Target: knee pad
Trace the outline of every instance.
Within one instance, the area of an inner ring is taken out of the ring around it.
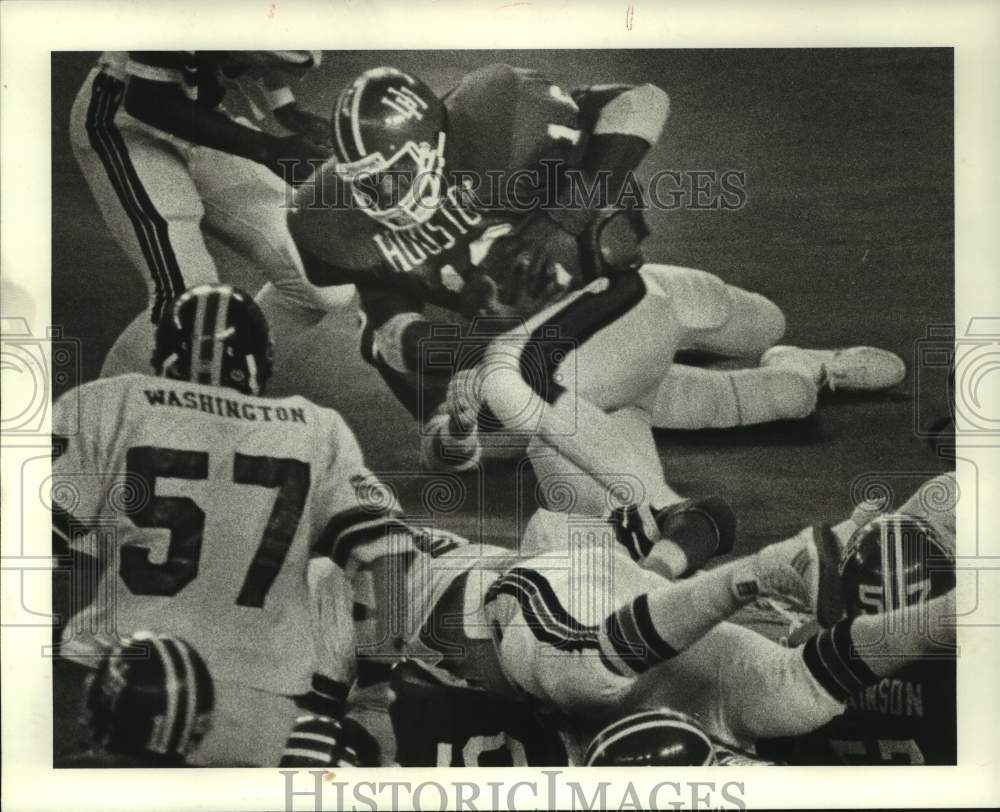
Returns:
[[[715,330],[726,324],[732,311],[727,285],[718,277],[710,273],[684,267],[655,264],[644,264],[641,270],[643,276],[673,302],[675,312],[680,326],[686,330],[701,331]]]

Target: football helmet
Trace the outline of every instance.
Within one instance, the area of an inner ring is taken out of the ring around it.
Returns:
[[[254,300],[244,292],[224,284],[206,284],[190,288],[174,300],[164,311],[156,330],[152,365],[157,374],[170,378],[228,387],[250,394],[260,394],[270,377],[272,370],[272,348],[269,329],[266,319]]]
[[[715,747],[696,721],[684,714],[665,708],[658,708],[629,715],[607,726],[594,737],[587,749],[584,758],[585,766],[708,766],[716,763]]]
[[[848,544],[841,566],[841,582],[848,616],[883,613],[944,594],[955,586],[954,560],[950,551],[939,541],[932,526],[921,518],[901,513],[881,515],[858,530]]]
[[[136,632],[116,645],[101,660],[95,674],[90,677],[85,689],[84,722],[89,729],[97,746],[107,752],[132,755],[152,755],[182,758],[195,748],[209,730],[214,706],[214,691],[212,679],[202,658],[189,644],[179,638],[147,632]]]
[[[447,113],[443,103],[420,79],[392,67],[379,67],[364,72],[341,92],[333,113],[333,124],[338,162],[337,175],[349,185],[355,202],[363,212],[381,224],[393,229],[404,229],[426,222],[441,205],[446,191],[443,176]]]

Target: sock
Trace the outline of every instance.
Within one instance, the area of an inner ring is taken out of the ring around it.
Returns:
[[[851,653],[854,646],[850,629],[856,619],[852,618],[838,622],[829,629],[822,630],[807,640],[801,651],[807,668],[819,684],[837,701],[846,702],[848,698],[869,685],[877,684],[881,679],[864,661],[857,653]]]
[[[619,674],[640,673],[673,657],[700,639],[719,623],[726,619],[754,596],[744,594],[738,587],[738,569],[731,564],[702,573],[698,578],[671,585],[639,596],[629,603],[619,608],[606,619],[599,639],[602,653]]]

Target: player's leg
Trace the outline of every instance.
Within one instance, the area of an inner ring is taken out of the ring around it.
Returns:
[[[330,310],[342,310],[353,318],[353,285],[316,288],[308,282],[296,247],[287,227],[287,215],[292,191],[286,183],[263,166],[239,157],[204,148],[195,148],[190,151],[189,166],[205,207],[205,230],[246,260],[252,270],[268,281],[256,298],[271,326],[275,339],[276,366],[281,368],[281,357],[291,355],[290,346],[303,332],[316,325]]]
[[[655,280],[673,301],[677,319],[684,332],[679,349],[701,350],[732,358],[741,358],[756,362],[764,352],[776,343],[784,334],[786,325],[784,315],[778,306],[762,295],[727,284],[713,274],[685,267],[648,263],[641,270],[647,277]]]
[[[681,499],[667,484],[648,430],[640,437],[625,431],[608,413],[634,404],[655,386],[674,353],[679,332],[669,300],[655,282],[650,285],[641,273],[599,280],[559,302],[493,342],[477,371],[476,394],[511,434],[534,434],[533,454],[557,453],[573,468],[593,478],[598,489],[610,489],[624,478],[642,483],[645,489],[644,523],[652,535],[658,534],[651,514]]]
[[[656,427],[683,430],[738,427],[780,420],[803,419],[815,411],[818,392],[816,385],[809,379],[790,369],[774,367],[756,367],[732,370],[706,368],[674,364],[657,389],[643,404]]]
[[[584,542],[527,559],[498,578],[486,593],[486,618],[500,630],[496,646],[505,675],[517,688],[568,713],[586,713],[601,716],[615,712],[640,676],[673,659],[746,603],[763,594],[784,594],[803,589],[799,575],[786,565],[772,565],[758,555],[740,559],[684,581],[668,582],[631,562],[605,544]]]
[[[538,490],[542,503],[552,510],[564,511],[595,516],[605,515],[607,511],[625,504],[639,504],[647,500],[645,483],[627,472],[622,472],[612,481],[599,481],[560,452],[560,446],[539,435],[533,435],[526,449],[538,483]],[[606,425],[614,428],[616,438],[621,445],[619,453],[637,462],[639,470],[657,471],[662,468],[651,432],[649,417],[645,410],[633,407],[628,407],[608,414]],[[615,473],[609,466],[607,474]]]
[[[157,320],[164,303],[192,284],[215,280],[215,264],[205,248],[200,229],[203,208],[181,155],[167,138],[133,120],[121,108],[125,85],[121,81],[97,69],[86,80],[77,97],[71,115],[71,141],[74,154],[112,236],[142,276],[150,291],[149,310],[123,333],[112,348],[105,365],[108,374],[129,371],[147,372],[152,348],[152,330],[148,327]]]

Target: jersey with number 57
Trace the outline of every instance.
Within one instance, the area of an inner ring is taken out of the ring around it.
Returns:
[[[66,623],[62,653],[82,662],[98,654],[109,640],[139,627],[183,637],[201,653],[214,678],[282,694],[305,694],[315,672],[343,681],[351,675],[339,672],[350,646],[350,614],[343,624],[326,622],[320,646],[312,628],[320,610],[310,593],[310,567],[330,554],[326,540],[339,523],[365,520],[395,507],[367,500],[369,476],[354,436],[339,414],[300,397],[268,399],[226,388],[145,375],[127,375],[91,382],[63,396],[55,405],[52,498],[55,531],[75,550],[95,556],[101,568],[97,599]],[[338,643],[337,626],[345,629],[346,637]]]

